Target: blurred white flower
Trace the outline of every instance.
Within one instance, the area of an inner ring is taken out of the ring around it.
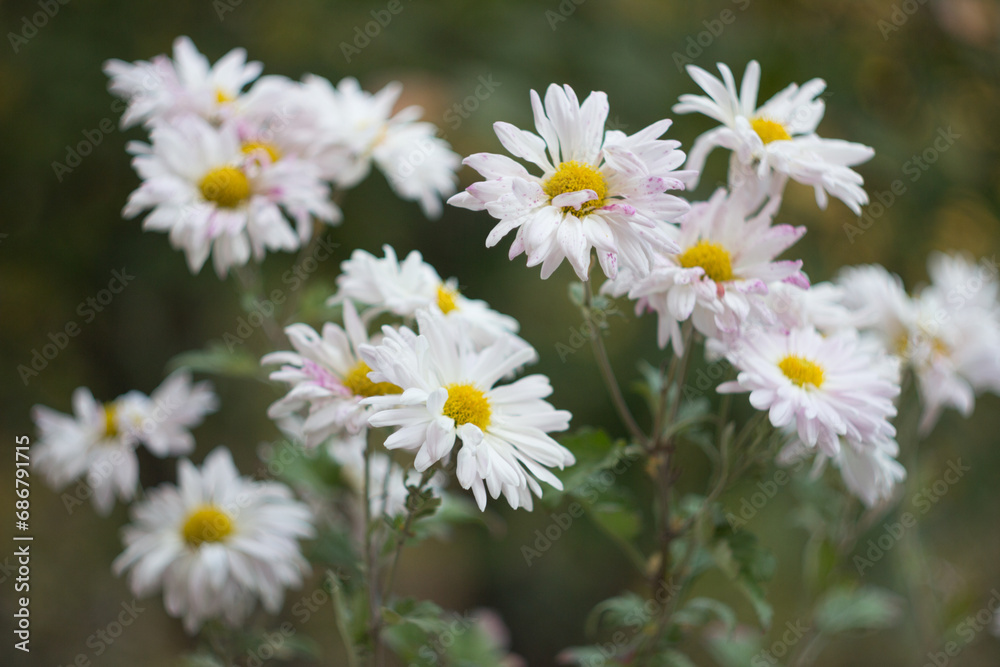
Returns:
[[[767,410],[772,424],[777,428],[793,427],[801,441],[810,448],[817,448],[833,458],[841,452],[840,440],[863,447],[878,447],[895,436],[895,430],[888,420],[897,414],[893,401],[900,391],[897,360],[884,352],[874,343],[860,339],[852,330],[825,337],[812,328],[790,330],[757,331],[729,349],[729,360],[739,369],[738,380],[721,384],[717,391],[724,393],[750,391],[750,404],[758,410]]]
[[[891,499],[898,484],[906,478],[906,470],[896,459],[900,447],[894,439],[888,438],[865,445],[842,441],[838,452],[831,456],[824,451],[811,449],[796,438],[779,453],[779,462],[787,464],[815,453],[813,475],[819,475],[829,460],[839,470],[846,487],[869,508]]]
[[[392,246],[383,245],[385,255],[382,259],[360,249],[355,250],[349,259],[341,263],[342,274],[337,278],[338,291],[327,303],[334,305],[350,300],[368,307],[362,317],[366,320],[385,312],[411,320],[419,309],[428,309],[443,314],[453,326],[458,326],[481,347],[491,344],[500,336],[516,334],[520,326],[515,319],[492,310],[484,301],[470,299],[462,295],[454,278],[443,282],[435,268],[423,261],[421,252],[414,250],[400,263]]]
[[[485,507],[487,490],[495,500],[502,492],[512,507],[532,508],[532,492],[540,497],[542,492],[536,478],[561,490],[561,481],[547,469],[574,464],[574,456],[545,433],[566,430],[571,416],[567,411],[554,409],[544,398],[552,393],[547,377],[533,374],[507,385],[494,386],[499,379],[536,357],[535,351],[503,338],[479,352],[438,314],[422,310],[417,313],[420,335],[407,328],[385,327],[382,345],[361,347],[361,354],[372,368],[371,379],[377,382],[391,382],[404,390],[402,396],[366,398],[377,410],[369,419],[370,425],[399,427],[385,440],[385,448],[415,452],[414,467],[420,472],[449,457],[455,447],[456,436],[463,442],[457,454],[457,477],[462,488],[471,489],[481,510]]]
[[[144,181],[131,195],[122,213],[130,219],[151,208],[143,228],[168,232],[172,246],[185,250],[190,271],[198,273],[211,252],[216,271],[220,277],[225,276],[231,267],[247,264],[252,254],[257,261],[262,260],[268,250],[295,250],[311,235],[314,217],[331,224],[340,220],[340,212],[329,200],[329,189],[313,163],[281,154],[275,147],[255,141],[242,141],[235,124],[229,123],[217,128],[198,118],[190,117],[171,124],[159,124],[151,132],[152,145],[132,141],[128,148],[135,156],[132,164]],[[298,234],[289,225],[289,218],[297,224]]]
[[[137,391],[131,391],[110,402],[102,404],[96,401],[89,389],[81,387],[74,392],[72,400],[74,415],[67,415],[40,405],[34,406],[32,416],[39,431],[40,439],[34,450],[34,462],[52,487],[61,488],[80,477],[84,477],[97,511],[104,516],[110,512],[116,497],[129,502],[134,498],[138,482],[138,461],[134,448],[141,443],[158,457],[185,454],[194,449],[194,438],[188,430],[200,424],[204,416],[218,409],[218,402],[209,382],[203,381],[192,385],[189,371],[181,370],[171,375],[149,397]]]
[[[174,56],[173,61],[165,55],[156,56],[152,60],[129,63],[116,59],[108,60],[104,65],[104,71],[110,77],[109,90],[129,104],[121,119],[123,129],[138,123],[151,123],[161,120],[175,120],[186,115],[197,115],[210,122],[219,122],[231,116],[234,105],[244,86],[258,77],[262,70],[261,62],[246,62],[246,51],[241,48],[233,49],[211,67],[206,57],[200,53],[188,37],[182,36],[173,41]]]
[[[868,161],[874,154],[873,149],[861,144],[816,136],[816,129],[825,112],[825,104],[818,97],[827,85],[822,79],[813,79],[802,86],[791,84],[758,108],[757,103],[760,78],[760,65],[752,60],[746,67],[739,94],[731,71],[725,64],[718,64],[722,81],[695,65],[687,65],[687,72],[708,95],[682,95],[673,109],[675,113],[701,113],[720,122],[722,126],[702,134],[694,143],[686,166],[696,173],[690,184],[696,185],[708,154],[716,147],[731,149],[730,183],[733,188],[749,195],[751,202],[758,203],[766,196],[780,196],[789,177],[802,184],[813,186],[818,206],[825,209],[830,195],[839,198],[854,212],[860,216],[860,206],[868,203],[868,196],[863,187],[863,178],[849,167]]]
[[[184,458],[178,464],[178,485],[165,484],[149,492],[146,499],[132,507],[132,522],[122,530],[126,550],[114,560],[113,569],[118,576],[128,569],[130,587],[135,595],[142,598],[162,589],[166,611],[172,616],[182,618],[187,632],[194,634],[206,621],[218,618],[234,628],[243,624],[259,598],[267,612],[275,614],[281,610],[285,588],[300,586],[309,565],[301,555],[298,539],[313,537],[312,516],[307,506],[295,500],[287,486],[276,482],[257,482],[239,475],[228,449],[221,446],[208,455],[200,470]]]
[[[954,408],[967,417],[974,409],[975,395],[984,391],[1000,393],[1000,305],[997,301],[997,272],[995,264],[989,261],[976,264],[967,256],[935,253],[929,257],[929,273],[933,281],[913,298],[907,295],[900,279],[880,266],[851,267],[841,272],[838,282],[843,288],[845,304],[854,310],[857,326],[876,335],[888,351],[900,357],[914,371],[923,408],[920,429],[924,434],[932,430],[944,408]]]
[[[659,141],[672,122],[663,119],[630,136],[616,130],[604,131],[609,109],[606,93],[593,91],[581,105],[572,87],[551,84],[546,93],[544,105],[535,90],[530,91],[537,135],[501,121],[494,125],[499,140],[510,153],[542,169],[542,176],[531,175],[523,165],[505,156],[478,152],[463,161],[486,178],[448,200],[453,205],[477,211],[485,210],[500,221],[487,237],[486,245],[491,248],[512,230],[517,230],[508,255],[512,259],[525,252],[529,268],[541,264],[541,278],[548,278],[566,258],[582,281],[588,278],[593,249],[605,274],[614,279],[621,265],[645,272],[657,252],[676,252],[670,224],[690,208],[685,200],[666,191],[683,189],[688,173],[675,171],[686,159],[677,141]]]
[[[417,122],[423,112],[419,107],[409,106],[393,114],[393,109],[402,91],[402,84],[392,82],[374,95],[362,90],[356,78],[345,78],[335,87],[325,78],[308,74],[303,80],[303,121],[299,133],[315,146],[315,156],[324,166],[324,175],[341,188],[351,188],[369,175],[373,162],[383,172],[394,191],[403,199],[417,201],[427,217],[438,217],[442,210],[441,199],[455,191],[459,158],[446,141],[436,136],[439,128],[428,122]]]
[[[331,437],[340,433],[357,434],[365,432],[371,408],[361,403],[362,399],[372,396],[401,393],[401,389],[389,383],[376,383],[369,380],[370,367],[356,354],[359,347],[369,342],[367,333],[352,304],[347,301],[344,305],[344,328],[329,322],[323,326],[322,336],[306,324],[294,324],[284,329],[296,351],[275,352],[262,357],[261,364],[281,364],[280,368],[270,373],[270,379],[287,383],[292,386],[286,396],[271,405],[267,413],[272,419],[279,420],[305,409],[309,412],[301,428],[306,447],[314,447]]]
[[[802,260],[774,260],[805,233],[805,228],[786,225],[770,226],[780,200],[774,200],[756,215],[751,215],[740,200],[731,198],[724,189],[718,189],[708,202],[696,203],[682,219],[677,242],[680,248],[678,253],[657,256],[648,274],[623,273],[619,279],[604,286],[601,290],[617,296],[625,294],[636,301],[637,314],[652,308],[659,316],[658,343],[663,348],[669,340],[677,354],[684,354],[679,323],[691,319],[695,328],[706,336],[714,338],[736,335],[742,324],[752,315],[766,323],[772,323],[775,317],[768,311],[765,297],[774,285],[785,282],[802,289],[808,288],[810,282],[801,271]]]

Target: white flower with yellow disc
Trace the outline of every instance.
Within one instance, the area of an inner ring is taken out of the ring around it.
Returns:
[[[398,427],[384,442],[387,449],[401,449],[415,453],[414,468],[420,472],[451,456],[458,438],[462,443],[457,453],[457,477],[462,488],[471,489],[480,508],[485,508],[487,491],[494,500],[502,493],[513,508],[532,508],[532,494],[542,496],[539,480],[561,489],[561,481],[547,468],[568,466],[576,462],[571,452],[546,434],[567,429],[571,413],[556,409],[544,399],[553,392],[546,376],[534,374],[505,385],[495,386],[498,381],[537,356],[534,350],[504,337],[483,350],[477,350],[438,314],[422,311],[418,313],[419,335],[407,328],[383,327],[385,336],[380,346],[362,346],[361,353],[373,370],[370,376],[374,382],[391,382],[403,390],[402,396],[366,398],[377,410],[369,419],[369,425]]]
[[[259,482],[239,475],[228,449],[221,447],[209,454],[200,470],[185,458],[178,462],[178,485],[165,484],[150,491],[145,499],[131,508],[132,523],[122,530],[126,549],[113,563],[113,571],[119,575],[129,569],[129,584],[136,597],[145,597],[162,589],[168,615],[183,618],[185,630],[193,635],[207,620],[220,619],[233,628],[241,626],[260,599],[265,610],[273,615],[281,610],[285,588],[300,587],[309,567],[301,553],[298,540],[313,536],[312,515],[307,506],[295,500],[287,486],[276,482]]]
[[[616,277],[620,265],[647,269],[656,252],[675,252],[670,223],[690,208],[685,200],[666,192],[685,188],[682,179],[692,175],[675,171],[686,159],[677,142],[658,140],[672,123],[663,119],[630,136],[604,128],[609,109],[606,93],[593,91],[581,105],[572,87],[551,84],[546,92],[544,105],[535,90],[530,91],[537,135],[517,128],[509,123],[498,122],[493,126],[500,141],[510,153],[539,167],[543,175],[533,175],[521,164],[503,155],[480,153],[469,156],[463,161],[487,179],[448,199],[452,205],[473,210],[485,210],[500,221],[488,235],[486,245],[492,247],[511,231],[518,230],[508,252],[511,259],[525,252],[529,268],[541,264],[541,278],[548,278],[566,258],[582,281],[588,279],[592,251],[596,251],[601,268],[608,277]]]
[[[813,187],[819,208],[826,208],[829,194],[841,200],[859,216],[860,207],[868,202],[861,175],[850,168],[871,159],[874,149],[858,143],[819,137],[815,132],[824,114],[826,104],[818,98],[827,85],[821,78],[813,79],[801,86],[791,84],[757,108],[760,68],[756,61],[751,61],[746,68],[738,94],[732,72],[725,64],[718,64],[722,81],[695,65],[687,65],[688,74],[709,96],[682,94],[673,109],[674,113],[701,113],[720,122],[722,126],[702,134],[694,143],[686,167],[698,174],[702,171],[708,154],[717,146],[731,150],[730,188],[749,194],[752,201],[758,203],[766,196],[780,197],[788,178]],[[697,175],[692,181],[692,186],[697,184]]]

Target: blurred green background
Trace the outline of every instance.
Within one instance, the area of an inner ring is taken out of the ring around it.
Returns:
[[[808,235],[792,251],[814,281],[831,278],[842,265],[879,261],[902,276],[910,289],[926,279],[925,257],[932,249],[962,249],[987,257],[997,251],[1000,172],[1000,5],[988,0],[927,1],[841,0],[667,2],[646,0],[460,2],[403,0],[403,10],[348,63],[341,47],[387,3],[232,0],[156,3],[97,0],[64,4],[34,32],[25,27],[46,3],[4,1],[0,6],[6,43],[0,49],[0,180],[4,212],[0,236],[2,509],[13,507],[13,439],[34,432],[28,412],[36,402],[69,412],[72,389],[86,385],[103,401],[134,388],[148,393],[159,384],[171,357],[221,338],[242,316],[232,281],[220,282],[209,268],[194,277],[163,234],[143,233],[138,221],[122,221],[119,210],[138,183],[124,148],[144,130],[119,131],[101,66],[107,58],[144,59],[169,51],[174,37],[186,33],[213,62],[233,47],[242,46],[273,75],[357,76],[370,91],[395,78],[406,85],[404,102],[418,102],[459,153],[501,150],[490,126],[499,119],[530,128],[529,90],[557,82],[609,93],[612,125],[629,133],[666,116],[678,95],[697,90],[677,65],[679,58],[709,69],[725,61],[740,75],[751,57],[763,65],[762,101],[789,83],[822,76],[829,83],[821,135],[859,141],[876,148],[876,158],[859,168],[874,199],[901,178],[907,189],[851,239],[843,227],[858,222],[838,201],[821,213],[807,188],[791,184],[779,222],[809,225]],[[501,615],[512,636],[511,649],[533,665],[550,665],[562,647],[585,643],[584,618],[594,604],[634,584],[626,560],[584,519],[529,568],[519,550],[551,522],[548,510],[514,513],[495,503],[491,510],[503,521],[501,534],[463,527],[447,542],[427,542],[405,557],[399,589],[457,610],[490,607]],[[553,403],[575,413],[574,425],[597,424],[621,435],[587,347],[561,359],[555,346],[569,343],[581,316],[567,301],[568,266],[546,282],[500,249],[483,247],[493,219],[453,208],[434,222],[394,196],[377,173],[346,197],[344,225],[326,233],[340,248],[311,276],[313,300],[332,288],[340,263],[354,248],[420,250],[443,276],[457,276],[465,293],[521,320],[523,334],[542,354],[537,369],[553,378]],[[96,516],[89,503],[71,510],[36,475],[32,480],[32,654],[26,663],[7,632],[14,603],[10,573],[1,569],[2,664],[69,665],[81,655],[93,665],[168,665],[193,645],[155,597],[111,646],[93,638],[133,599],[124,582],[110,574],[127,510],[119,505],[107,520]],[[936,466],[961,456],[974,469],[922,518],[934,589],[977,610],[1000,582],[998,399],[987,395],[967,422],[949,411],[922,448],[930,482]],[[244,380],[213,378],[224,407],[197,430],[196,462],[218,443],[230,446],[247,473],[254,471],[256,446],[279,436],[263,412],[279,390]],[[769,588],[777,631],[802,613],[801,554],[806,534],[792,524],[796,495],[782,491],[751,524],[779,563]],[[905,628],[833,643],[820,665],[923,665],[912,630]],[[609,340],[620,379],[629,384],[640,357],[658,361],[652,317],[637,319],[622,301]],[[38,376],[24,384],[15,369],[72,320],[83,329]],[[76,311],[123,267],[137,278],[89,323]],[[1000,641],[983,631],[949,665],[1000,665]],[[303,627],[324,646],[324,664],[340,664],[328,602]],[[682,452],[682,490],[703,490],[707,472],[700,455]],[[680,115],[668,135],[688,146],[712,121]],[[175,462],[141,457],[143,485],[174,479]],[[463,119],[448,111],[475,93],[482,76],[499,85]],[[93,150],[60,179],[52,166],[90,135]],[[694,197],[704,198],[725,175],[725,157],[719,151]],[[889,558],[865,574],[866,582],[899,587]],[[273,286],[295,258],[271,254],[264,267]],[[0,521],[0,560],[12,550],[10,520]],[[730,508],[755,489],[752,479],[726,496]],[[260,330],[245,345],[257,356],[270,349]],[[933,148],[940,131],[958,136],[944,151]],[[315,584],[290,594],[285,615]],[[744,622],[753,622],[749,608],[735,602]],[[463,187],[474,180],[471,170],[462,170]]]

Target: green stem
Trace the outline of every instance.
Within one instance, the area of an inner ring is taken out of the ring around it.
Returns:
[[[648,438],[642,430],[628,407],[618,382],[615,376],[600,332],[596,326],[591,326],[591,340],[596,361],[615,408],[620,418],[633,439],[644,447],[648,445]],[[589,278],[584,284],[584,296],[588,319],[593,300]]]

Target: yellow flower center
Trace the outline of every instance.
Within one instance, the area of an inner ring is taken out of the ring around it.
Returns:
[[[437,304],[441,311],[446,314],[454,310],[458,307],[456,301],[459,294],[457,290],[451,288],[442,283],[437,290]]]
[[[824,372],[821,366],[812,361],[793,355],[789,355],[780,361],[778,366],[787,378],[800,387],[810,384],[817,388],[821,386],[824,380]]]
[[[103,407],[105,420],[105,438],[114,438],[118,436],[119,432],[117,422],[117,408],[114,403],[105,403]]]
[[[732,265],[730,255],[722,245],[706,240],[702,240],[682,253],[677,259],[680,265],[685,268],[692,268],[696,266],[703,268],[707,277],[716,282],[725,282],[733,279]]]
[[[790,135],[782,124],[776,121],[765,118],[756,118],[751,121],[751,127],[758,135],[765,145],[775,141],[792,139]]]
[[[561,194],[576,192],[589,189],[597,193],[598,198],[585,203],[578,210],[570,206],[563,207],[563,211],[579,217],[584,217],[594,210],[604,206],[608,188],[600,172],[592,166],[574,161],[561,163],[554,174],[547,179],[543,186],[544,191],[551,199]]]
[[[249,182],[245,174],[236,167],[227,166],[214,169],[206,174],[199,183],[199,188],[204,199],[225,208],[234,208],[249,198],[250,192]]]
[[[265,151],[269,157],[271,162],[276,162],[280,159],[281,155],[280,151],[274,146],[270,144],[262,142],[247,142],[242,145],[242,152],[245,154],[252,154],[256,151]]]
[[[483,430],[489,426],[491,417],[491,408],[488,400],[483,391],[471,384],[452,384],[447,386],[448,398],[443,407],[443,414],[453,419],[456,427],[469,423],[473,424]]]
[[[219,508],[213,505],[203,505],[189,515],[183,527],[182,532],[185,541],[192,547],[197,547],[206,542],[220,542],[233,532],[233,524],[229,515]]]
[[[232,97],[226,92],[220,88],[216,88],[216,103],[221,104],[232,102],[234,98]]]
[[[355,396],[364,397],[382,396],[403,393],[401,388],[389,382],[376,383],[369,379],[368,375],[372,370],[365,361],[359,361],[347,374],[342,381],[343,385],[352,392]]]

